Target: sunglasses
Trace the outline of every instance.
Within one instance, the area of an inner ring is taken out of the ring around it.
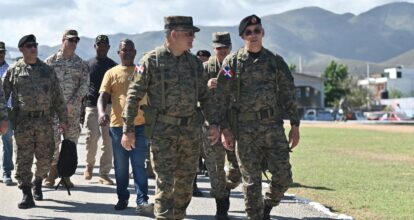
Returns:
[[[69,42],[73,43],[77,43],[80,41],[76,38],[70,38],[66,40],[70,41]]]
[[[185,37],[194,37],[195,35],[196,34],[192,31],[186,30],[177,30],[175,31],[183,32]]]
[[[214,48],[217,50],[225,50],[231,48],[228,46],[223,46],[225,47],[220,47]]]
[[[261,33],[262,29],[261,28],[257,28],[253,30],[251,30],[247,29],[244,33],[245,36],[249,36],[253,34],[253,33],[257,35]]]
[[[34,48],[37,48],[38,44],[39,43],[28,43],[23,46],[28,49]]]

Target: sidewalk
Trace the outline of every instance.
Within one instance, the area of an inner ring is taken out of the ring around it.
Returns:
[[[135,215],[135,196],[132,194],[129,203],[129,208],[121,211],[115,211],[113,207],[117,201],[116,190],[116,186],[105,186],[98,183],[98,167],[94,168],[94,176],[90,182],[83,179],[83,172],[85,168],[85,137],[82,133],[78,147],[78,168],[76,174],[71,178],[76,187],[71,190],[71,196],[68,195],[65,188],[61,187],[57,190],[49,188],[44,188],[44,201],[35,201],[37,207],[25,210],[18,209],[17,205],[20,201],[22,197],[21,191],[15,186],[10,186],[0,183],[0,219],[85,219],[89,220],[120,219],[153,219],[153,217],[144,217]],[[313,203],[303,199],[299,199],[291,195],[286,195],[279,206],[272,210],[272,219],[290,220],[297,219],[339,219],[348,219],[341,216],[322,212],[323,208],[319,207]],[[201,220],[214,219],[215,209],[215,202],[213,198],[208,197],[210,188],[209,178],[203,176],[199,176],[198,183],[199,188],[203,191],[205,197],[201,198],[193,198],[187,210],[187,215],[186,219],[199,219]],[[231,192],[231,204],[229,214],[232,219],[246,219],[244,209],[243,194],[240,186]],[[150,178],[149,185],[150,202],[154,202],[154,180]],[[132,193],[133,185],[131,179],[130,184],[130,189]],[[113,169],[110,176],[114,179]]]

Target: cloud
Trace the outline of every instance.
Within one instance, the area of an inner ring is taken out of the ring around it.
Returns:
[[[243,17],[252,14],[260,16],[281,13],[285,11],[308,6],[317,6],[338,13],[350,12],[356,14],[361,13],[379,5],[394,2],[393,0],[338,0],[334,1],[318,0],[304,0],[300,1],[290,0],[258,0],[254,1],[248,0],[168,0],[135,1],[131,0],[103,0],[99,1],[93,0],[28,0],[24,1],[8,0],[1,0],[0,5],[2,12],[0,23],[1,30],[0,35],[0,40],[5,41],[7,45],[16,45],[21,36],[30,33],[35,34],[41,44],[52,45],[60,44],[62,34],[65,29],[77,29],[80,35],[93,38],[99,34],[114,34],[119,33],[134,34],[148,31],[159,30],[163,29],[163,17],[170,15],[184,15],[193,16],[196,25],[207,26],[213,25],[218,26],[236,26]]]

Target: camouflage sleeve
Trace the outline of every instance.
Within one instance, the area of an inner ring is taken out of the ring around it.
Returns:
[[[74,104],[75,103],[80,103],[80,102],[85,95],[86,95],[88,91],[89,79],[89,69],[87,64],[83,61],[82,62],[81,72],[81,77],[79,80],[79,84],[78,88],[75,89],[71,97],[69,98],[68,103]]]
[[[136,115],[137,117],[139,103],[146,93],[148,89],[150,78],[150,67],[148,59],[148,56],[144,56],[140,62],[144,69],[141,74],[141,77],[137,77],[136,80],[132,81],[129,86],[127,94],[126,104],[124,108],[123,115],[124,121],[123,132],[126,133],[135,132],[135,127],[134,122]]]
[[[4,75],[2,80],[3,82],[2,88],[4,93],[4,98],[5,100],[9,100],[10,94],[11,96],[12,88],[12,70],[9,68]]]
[[[202,63],[197,58],[197,63],[196,74],[198,74],[198,86],[199,94],[198,101],[200,102],[200,106],[204,114],[207,115],[210,109],[212,109],[214,106],[213,94],[209,90],[207,86],[208,81],[209,79],[208,75],[206,72],[206,65]]]
[[[4,94],[3,90],[0,90],[0,120],[8,120],[7,103],[6,103]],[[4,87],[2,85],[2,81],[0,79],[0,87]]]
[[[236,57],[232,54],[226,57],[223,62],[222,68],[219,72],[217,76],[217,88],[215,89],[215,93],[214,106],[206,117],[211,124],[218,124],[222,129],[229,128],[229,121],[226,113],[230,106],[230,102],[232,94],[231,87],[232,83],[236,80],[234,73],[234,69],[233,64]],[[223,73],[223,68],[227,68],[226,67],[231,69],[233,74],[231,78],[227,78]]]
[[[52,72],[51,77],[51,93],[52,106],[53,110],[58,116],[60,122],[68,123],[68,116],[67,107],[64,98],[61,88],[59,84],[59,81],[54,70],[51,67],[50,70]]]
[[[284,111],[288,116],[290,120],[291,125],[299,126],[300,120],[297,108],[297,104],[295,96],[295,91],[294,80],[290,70],[289,70],[288,66],[285,61],[281,57],[277,56],[276,58],[277,70],[277,74],[276,74],[279,91],[279,95],[278,96],[280,105]]]

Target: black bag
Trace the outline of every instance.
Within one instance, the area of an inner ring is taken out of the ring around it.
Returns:
[[[65,186],[70,196],[70,192],[69,188],[66,184],[66,181],[62,181],[64,177],[70,177],[75,173],[77,166],[78,162],[76,144],[68,139],[64,139],[61,145],[61,149],[57,166],[58,170],[58,174],[61,179],[59,183],[57,185],[55,189],[57,190],[60,184],[66,185]]]

